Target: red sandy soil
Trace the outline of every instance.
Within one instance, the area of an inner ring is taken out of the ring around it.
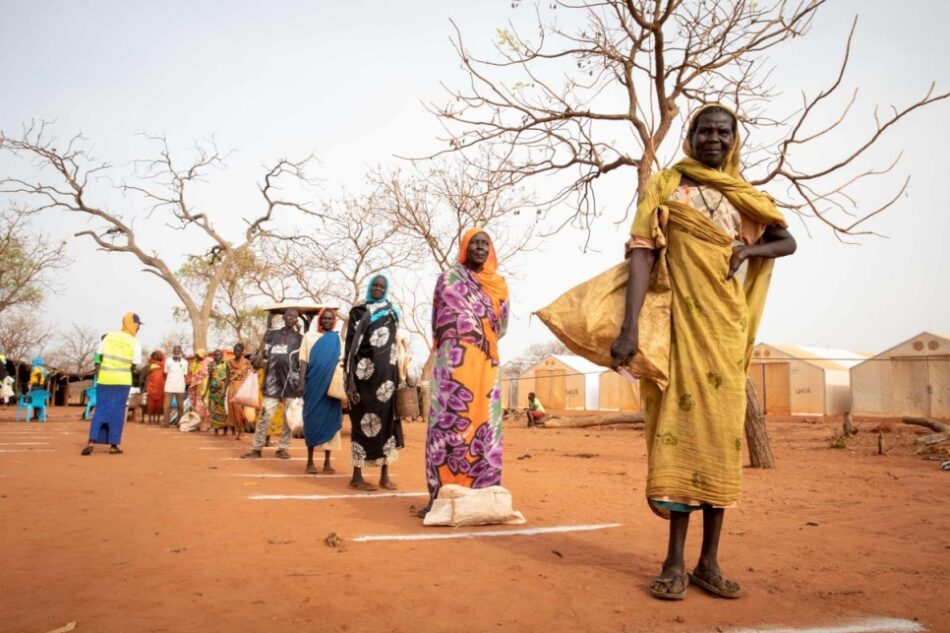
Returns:
[[[227,461],[249,443],[131,423],[126,426],[125,455],[109,456],[101,446],[91,457],[80,457],[87,427],[76,409],[54,409],[46,425],[13,423],[13,409],[0,409],[0,442],[48,442],[42,445],[1,445],[0,462],[0,631],[44,633],[75,620],[79,631],[111,632],[270,631],[427,632],[431,631],[712,632],[744,627],[833,625],[872,615],[917,619],[931,631],[950,631],[950,474],[913,455],[913,439],[923,431],[896,423],[885,437],[890,454],[877,457],[873,422],[857,420],[863,430],[843,451],[828,448],[837,420],[770,419],[778,469],[769,471],[746,470],[743,502],[727,513],[721,552],[723,569],[742,584],[747,596],[734,602],[713,598],[693,586],[683,603],[657,602],[647,590],[665,555],[666,523],[651,514],[643,500],[645,455],[642,431],[625,428],[573,429],[507,428],[505,482],[531,527],[618,522],[623,527],[599,531],[499,538],[404,542],[352,542],[354,535],[451,532],[444,528],[423,528],[410,511],[422,498],[265,501],[247,499],[252,494],[347,494],[346,478],[253,479],[229,476],[238,473],[302,473],[304,461]],[[393,469],[402,491],[424,491],[422,424],[409,424],[406,449]],[[695,523],[687,546],[690,559],[697,557],[701,531]],[[331,531],[343,537],[341,549],[323,543]],[[347,439],[335,466],[346,472]],[[303,456],[302,440],[294,440],[293,456]]]

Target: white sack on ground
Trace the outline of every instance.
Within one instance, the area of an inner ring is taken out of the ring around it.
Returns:
[[[524,516],[512,508],[512,495],[502,486],[473,489],[453,484],[448,484],[441,487],[424,521],[425,526],[441,526],[512,525],[526,523]]]

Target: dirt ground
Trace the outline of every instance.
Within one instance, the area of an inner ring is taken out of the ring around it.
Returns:
[[[101,447],[90,457],[79,456],[88,429],[76,409],[54,409],[46,425],[13,423],[14,410],[0,410],[0,631],[44,633],[75,620],[79,631],[111,632],[270,631],[426,632],[433,631],[709,632],[779,626],[831,626],[872,616],[915,619],[929,631],[950,631],[950,473],[912,455],[914,438],[923,431],[896,424],[885,436],[890,454],[876,457],[875,422],[857,420],[862,431],[845,450],[828,448],[837,420],[773,419],[769,423],[779,468],[771,471],[746,470],[743,503],[727,513],[721,550],[723,569],[743,585],[747,596],[735,602],[716,599],[693,587],[683,603],[657,602],[647,589],[665,554],[666,523],[652,515],[644,502],[645,452],[642,431],[629,429],[505,429],[505,482],[531,527],[619,523],[619,527],[583,532],[450,540],[355,542],[362,535],[455,533],[452,529],[426,528],[409,512],[423,497],[350,498],[315,500],[253,500],[252,495],[348,494],[346,477],[263,478],[256,475],[303,473],[304,461],[233,461],[249,443],[129,423],[120,456],[108,455]],[[402,492],[423,492],[423,425],[407,425],[407,446],[393,470]],[[693,526],[688,544],[690,558],[698,555],[699,524]],[[340,548],[323,542],[332,531],[343,538]],[[305,456],[302,440],[294,440],[293,456]],[[341,473],[347,472],[346,452],[335,462]]]

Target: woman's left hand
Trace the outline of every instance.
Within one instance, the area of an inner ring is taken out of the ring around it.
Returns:
[[[729,271],[727,276],[727,280],[731,280],[734,276],[743,262],[747,260],[749,256],[747,252],[748,246],[744,245],[739,245],[734,247],[730,261]]]

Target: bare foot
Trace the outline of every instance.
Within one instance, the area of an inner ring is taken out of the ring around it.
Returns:
[[[381,480],[379,483],[380,488],[388,490],[397,490],[397,486],[390,480]]]
[[[315,466],[313,463],[308,463],[306,467],[306,473],[309,474],[320,474],[320,472]]]
[[[323,469],[323,474],[335,474],[336,471],[331,466],[325,465]]]

